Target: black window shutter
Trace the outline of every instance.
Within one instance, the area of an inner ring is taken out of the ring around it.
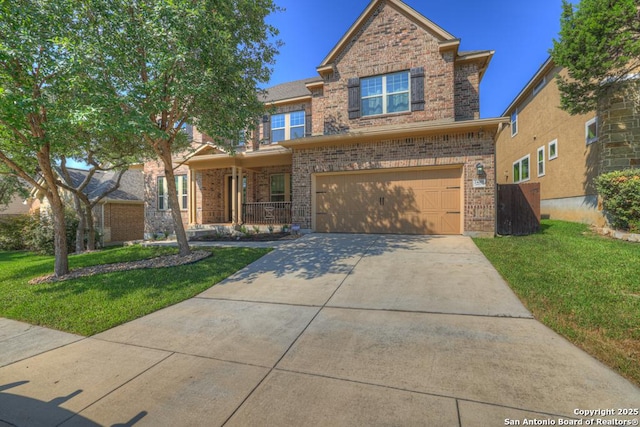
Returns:
[[[356,119],[360,117],[360,102],[361,98],[360,93],[360,83],[359,78],[350,78],[347,85],[348,89],[348,111],[349,119]]]
[[[271,119],[269,115],[264,115],[262,119],[263,125],[263,143],[265,144],[269,144],[271,135],[270,136],[271,128]]]
[[[313,136],[312,135],[312,116],[311,112],[307,112],[305,116],[305,137]]]
[[[425,79],[424,67],[418,67],[414,68],[411,68],[410,72],[411,78],[411,111],[424,111],[425,107],[425,103],[424,94],[425,91],[424,86],[424,77]]]

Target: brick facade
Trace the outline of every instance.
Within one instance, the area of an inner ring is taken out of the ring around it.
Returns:
[[[164,167],[160,161],[153,161],[144,163],[145,199],[145,223],[144,230],[145,238],[149,238],[155,233],[168,233],[170,234],[174,232],[174,224],[170,210],[158,210],[157,185],[157,181],[159,177],[165,177]],[[175,176],[184,175],[189,175],[189,168],[186,166],[181,166],[174,171]],[[185,227],[189,222],[189,216],[187,210],[182,210],[182,220]]]
[[[494,162],[494,141],[497,123],[454,126],[458,122],[479,120],[479,84],[485,68],[493,52],[477,51],[471,55],[458,52],[459,40],[422,17],[398,0],[380,0],[368,6],[367,11],[330,54],[319,69],[320,79],[307,79],[280,85],[266,96],[270,115],[305,110],[305,138],[273,144],[264,123],[270,123],[268,116],[259,121],[258,127],[245,151],[234,160],[211,156],[193,160],[191,174],[195,212],[183,214],[184,224],[190,219],[197,224],[225,223],[229,221],[229,177],[232,172],[230,165],[251,165],[242,170],[247,180],[246,203],[270,202],[270,175],[277,173],[290,173],[292,177],[293,222],[305,229],[312,228],[312,184],[314,173],[438,166],[462,167],[463,205],[463,232],[489,234],[494,232],[495,201]],[[349,80],[377,76],[397,72],[406,72],[412,75],[409,93],[416,105],[406,112],[349,118]],[[157,211],[156,178],[165,174],[157,164],[146,164],[145,171],[147,188],[145,225],[147,233],[172,229],[170,213]],[[348,142],[338,142],[339,137],[380,128],[398,129],[393,135]],[[404,138],[403,126],[431,123],[445,124],[458,130],[427,130]],[[473,188],[477,163],[482,163],[487,171],[486,188]],[[282,165],[283,147],[289,147],[292,165],[269,166],[275,164]],[[300,141],[310,141],[315,138],[324,138],[322,144],[295,146]],[[193,130],[193,135],[204,141],[207,137]],[[273,153],[278,162],[268,163],[269,155]],[[296,94],[287,97],[284,87]],[[175,173],[187,173],[184,166]],[[424,86],[424,94],[419,90],[421,82]]]
[[[293,222],[301,225],[301,228],[310,229],[312,216],[312,176],[316,173],[344,171],[377,170],[388,168],[403,168],[450,165],[463,167],[464,207],[464,233],[494,234],[495,202],[494,191],[495,181],[491,172],[486,175],[486,188],[473,188],[473,179],[477,178],[476,163],[482,163],[488,171],[494,171],[494,133],[474,132],[457,134],[385,140],[380,142],[330,146],[296,150],[293,159],[293,173],[295,178],[293,186]]]
[[[334,72],[324,77],[324,85],[323,96],[314,96],[314,103],[323,97],[322,108],[314,109],[314,131],[322,128],[324,134],[340,133],[375,126],[437,120],[455,120],[454,99],[454,52],[440,53],[437,39],[391,6],[383,2],[362,27],[352,42],[343,48],[334,64]],[[408,70],[421,65],[425,68],[425,97],[426,105],[424,111],[348,119],[348,96],[347,83],[349,78],[360,78]]]

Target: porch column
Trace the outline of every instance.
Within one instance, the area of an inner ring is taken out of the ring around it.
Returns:
[[[188,179],[189,183],[188,188],[188,203],[189,221],[189,225],[193,225],[197,223],[196,204],[196,191],[195,174],[196,176],[195,170],[189,169],[188,174]]]
[[[235,225],[239,224],[237,213],[238,213],[237,204],[238,186],[237,173],[236,175],[237,169],[235,165],[232,168],[232,191],[231,189],[232,197],[231,204],[232,214],[231,216],[232,224]]]
[[[242,198],[243,190],[243,171],[242,167],[238,167],[238,173],[237,196],[237,208],[238,224],[243,223],[243,208],[242,204],[243,202]]]

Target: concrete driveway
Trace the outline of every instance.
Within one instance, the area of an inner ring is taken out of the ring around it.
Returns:
[[[503,426],[512,421],[576,419],[575,411],[640,407],[640,390],[533,319],[468,237],[424,237],[340,235],[309,235],[279,248],[222,283],[189,300],[87,339],[5,320],[0,323],[0,426],[64,425],[241,426],[427,425],[432,426]],[[624,416],[600,417],[595,415],[588,418],[610,420]]]

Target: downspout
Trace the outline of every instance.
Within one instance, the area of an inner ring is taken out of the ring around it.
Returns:
[[[104,208],[105,204],[103,201],[101,204],[101,235],[100,239],[101,241],[101,245],[104,249],[104,232],[105,216],[105,212]]]

